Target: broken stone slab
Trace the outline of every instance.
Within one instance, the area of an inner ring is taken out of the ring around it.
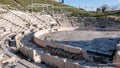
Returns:
[[[120,44],[117,44],[117,48],[116,46],[117,50],[120,50]]]
[[[91,62],[93,62],[93,61],[89,56],[85,50],[82,50],[82,54],[85,59]]]
[[[34,50],[28,47],[23,45],[24,46],[20,47],[19,51],[20,49],[20,53],[21,52],[26,56],[33,60],[35,63],[40,63],[41,61],[41,56],[36,53],[36,50]]]
[[[3,63],[9,62],[7,63],[9,63],[17,61],[17,60],[16,56],[12,56],[14,57],[7,59],[2,62]]]
[[[64,63],[65,67],[63,68],[86,68],[80,65],[80,64],[67,61]]]
[[[27,68],[42,68],[32,63],[27,61],[28,60],[21,59],[23,60],[19,60],[18,62],[20,66],[21,65]]]
[[[3,53],[0,53],[0,62],[1,62],[4,55]]]

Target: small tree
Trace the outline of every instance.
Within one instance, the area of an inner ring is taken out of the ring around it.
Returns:
[[[102,12],[104,13],[106,11],[106,7],[104,6],[102,6]]]
[[[96,12],[100,13],[98,12],[101,12],[101,10],[102,9],[98,8],[97,7]]]
[[[62,3],[64,3],[64,0],[62,0]]]
[[[109,6],[107,5],[102,5],[101,7],[101,11],[104,13],[108,8],[109,10]]]

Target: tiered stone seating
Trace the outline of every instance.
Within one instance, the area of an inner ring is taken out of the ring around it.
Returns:
[[[67,16],[64,15],[66,14],[55,14],[54,13],[53,18],[56,19],[60,26],[67,27],[73,27],[71,23],[69,21],[67,17]]]
[[[4,14],[2,14],[2,17],[7,20],[13,22],[11,23],[17,25],[21,26],[25,26],[26,24],[26,22],[20,19],[20,18],[13,14],[9,12],[10,13]],[[8,17],[8,15],[9,15],[9,16]]]

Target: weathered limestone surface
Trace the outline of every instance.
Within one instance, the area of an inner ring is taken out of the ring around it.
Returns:
[[[66,62],[65,63],[65,68],[86,68],[81,66],[81,65],[74,63],[68,61]]]
[[[37,44],[42,46],[43,47],[50,46],[55,48],[59,48],[72,53],[82,53],[85,59],[89,61],[94,62],[88,57],[90,56],[86,53],[87,52],[81,49],[81,48],[69,46],[69,44],[60,44],[53,42],[57,40],[45,38],[43,37],[39,38],[40,35],[43,36],[43,34],[48,33],[50,33],[50,24],[51,26],[50,20],[53,19],[52,16],[48,15],[40,15],[39,13],[37,14],[33,14],[25,12],[12,10],[9,10],[9,12],[4,14],[0,14],[0,33],[1,33],[0,36],[1,37],[0,42],[2,45],[1,47],[4,49],[7,46],[2,44],[4,44],[4,36],[6,36],[10,33],[14,33],[16,34],[18,33],[25,34],[25,35],[30,33],[31,32],[35,32],[39,30],[41,30],[41,31],[36,33],[34,37],[34,40]],[[35,62],[41,63],[39,62],[44,62],[50,65],[50,66],[54,66],[53,65],[60,68],[81,68],[83,67],[79,65],[81,64],[76,64],[68,61],[64,61],[62,58],[53,56],[52,55],[48,55],[43,53],[44,54],[38,54],[35,50],[28,46],[33,46],[35,45],[31,45],[28,41],[25,40],[26,43],[24,44],[20,41],[22,37],[21,35],[17,35],[16,39],[15,37],[16,45],[17,49],[21,49],[19,50],[26,56],[31,59]],[[102,42],[99,42],[100,39],[99,39],[95,42],[94,46],[92,47],[85,44],[86,47],[82,47],[87,49],[92,48],[89,51],[97,52],[95,51],[99,49],[100,50],[102,51],[97,51],[99,53],[110,54],[111,56],[111,53],[109,52],[103,51],[108,49],[107,46],[109,46],[110,50],[114,50],[115,48],[114,46],[110,46],[112,44],[116,44],[117,43],[116,41],[112,39],[102,39],[103,40],[103,43],[108,42],[111,40],[113,42],[111,43],[107,43],[105,47],[104,47],[100,46],[105,44],[100,44]],[[119,32],[114,32],[110,34],[108,33],[110,32],[106,33],[103,32],[104,35],[103,36],[100,32],[96,32],[95,34],[88,34],[94,32],[92,31],[88,32],[87,30],[84,34],[84,31],[81,31],[81,33],[78,33],[73,34],[79,36],[83,39],[82,40],[91,40],[91,38],[94,39],[91,36],[94,36],[96,38],[106,37],[110,37],[114,38],[119,36],[120,34]],[[30,63],[27,63],[27,61],[20,60],[17,62],[18,66],[17,68],[19,68],[20,65],[21,67],[22,68],[40,68],[37,66],[35,66]],[[76,28],[59,27],[52,28],[52,32],[61,31],[66,31],[73,30]],[[75,41],[79,39],[80,41],[79,37],[71,37],[68,31],[68,38],[67,36],[65,37],[61,35],[62,36],[56,35],[58,36],[54,35],[58,40],[56,41],[60,41],[59,38],[59,37],[62,38],[64,37],[65,39],[63,40],[67,40],[66,37],[71,41],[70,39],[76,39],[73,41]],[[118,44],[117,49],[117,50],[114,62],[120,62],[119,57],[120,59],[119,53],[120,55],[119,49],[120,49]],[[14,63],[14,62],[16,58],[14,57],[8,57],[11,58],[3,62],[7,62]],[[59,23],[63,26],[71,26],[71,24],[67,22],[69,21],[63,21],[66,23],[61,22]],[[94,44],[93,43],[94,40],[90,42],[87,43],[92,44]],[[3,57],[3,55],[0,55],[0,61]],[[95,44],[99,44],[100,47],[97,47]],[[79,45],[79,43],[74,44],[77,45],[81,46],[83,45]],[[87,37],[83,35],[88,35],[88,37]],[[119,66],[119,64],[116,64],[116,66]],[[96,50],[95,49],[94,51],[94,47],[96,47]],[[5,10],[1,9],[0,10],[4,11]],[[55,23],[57,22],[55,21],[54,21]],[[10,66],[12,66],[11,63]],[[7,54],[9,53],[4,53]],[[58,24],[56,25],[58,26]],[[29,38],[28,40],[30,40]],[[99,37],[96,37],[97,36]],[[48,41],[49,40],[51,41]]]
[[[0,34],[1,32],[0,37],[2,38],[4,38],[0,40],[0,44],[2,44],[2,46],[1,47],[6,50],[5,47],[6,49],[6,45],[8,45],[7,48],[9,48],[11,50],[9,47],[10,47],[8,43],[7,42],[6,40],[6,44],[4,47],[3,43],[4,45],[4,40],[5,40],[7,39],[3,37],[6,36],[11,33],[14,33],[16,35],[15,40],[11,40],[10,38],[10,40],[12,44],[10,45],[15,45],[12,43],[16,42],[15,44],[17,49],[21,50],[19,51],[21,52],[26,56],[31,59],[35,62],[36,62],[40,63],[41,61],[41,56],[36,53],[36,50],[31,49],[33,48],[27,47],[27,45],[30,46],[34,46],[30,44],[29,45],[28,41],[24,41],[27,42],[23,45],[21,42],[21,38],[22,38],[24,37],[20,35],[23,34],[21,35],[26,35],[30,33],[31,32],[36,32],[36,31],[44,29],[50,28],[51,23],[50,22],[51,19],[53,19],[51,15],[40,15],[39,13],[33,14],[26,12],[11,10],[7,9],[8,13],[0,14],[0,26],[1,24],[0,29],[1,29]],[[24,66],[24,63],[28,62],[26,61],[27,62],[20,61],[20,63],[18,62],[15,63],[19,65],[16,65],[16,67],[19,66],[23,68],[29,67],[31,67],[25,64]],[[16,58],[12,58],[3,62],[7,62],[9,61],[13,62],[11,60],[15,61],[13,60]],[[13,66],[15,65],[11,65],[11,63],[6,67]],[[57,59],[55,61],[54,63],[58,63],[58,61],[56,61]],[[49,42],[47,44],[53,45]],[[37,68],[39,67],[34,67],[30,66],[33,68]],[[48,32],[51,30],[49,29],[48,29],[47,33]],[[41,43],[46,45],[46,43],[42,43],[41,41]],[[55,23],[56,23],[55,19],[54,22]],[[3,10],[1,9],[0,9],[1,11]],[[56,45],[58,44],[53,44]],[[57,28],[59,28],[58,26]],[[65,31],[65,28],[64,29]]]
[[[40,55],[37,55],[36,51],[30,48],[27,48],[29,47],[22,45],[24,46],[21,46],[19,50],[26,56],[33,60],[35,62],[41,63],[39,62],[41,62],[41,58]]]
[[[0,51],[0,63],[3,57],[3,55]]]
[[[37,44],[43,47],[50,46],[58,48],[65,49],[67,51],[74,53],[80,53],[81,49],[76,47],[76,48],[68,46],[67,46],[60,44],[49,42],[45,40],[38,38],[39,36],[45,34],[49,32],[49,30],[42,30],[34,34],[34,40],[36,43]],[[58,31],[71,30],[75,29],[73,28],[74,29],[70,28],[62,28],[64,29],[59,29]]]
[[[49,64],[51,66],[61,68],[85,68],[79,64],[78,64],[71,62],[67,61],[64,59],[63,59],[53,56],[45,54],[40,54],[41,56],[42,61],[46,63],[47,64]]]
[[[34,40],[36,43],[37,44],[40,46],[44,47],[48,46],[56,48],[59,48],[72,53],[85,53],[84,51],[80,51],[83,49],[80,48],[68,46],[62,44],[58,44],[53,42],[46,41],[44,38],[44,40],[39,38],[38,39],[39,35],[42,35],[49,32],[49,30],[43,30],[41,31],[40,31],[34,34]],[[49,55],[41,54],[41,60],[46,63],[52,66],[53,65],[54,65],[60,68],[64,68],[62,67],[68,68],[70,64],[70,68],[81,68],[81,66],[79,64],[77,65],[73,63],[65,62],[62,61],[64,60],[57,58],[53,57]],[[87,52],[86,54],[83,54],[85,58],[89,61],[93,61],[91,60],[90,59],[87,55]],[[61,31],[66,30],[64,28],[60,30],[58,31]],[[72,29],[67,29],[70,30]],[[88,57],[85,57],[86,56]]]
[[[113,59],[113,64],[118,68],[120,67],[120,42],[116,47],[116,51],[115,55]]]
[[[45,61],[45,63],[50,65],[51,66],[61,68],[65,67],[64,66],[64,61],[60,58],[55,57],[53,56],[42,54],[41,53],[41,58],[44,63]]]
[[[35,65],[34,64],[23,59],[21,59],[21,61],[20,59],[16,65],[16,68],[21,68],[19,67],[24,68],[42,68],[42,67]]]
[[[79,46],[83,47],[82,48],[87,50],[90,51],[95,52],[97,51],[97,53],[108,55],[109,55],[113,54],[107,51],[103,51],[106,50],[114,50],[117,43],[118,43],[119,39],[120,38],[116,38],[119,37],[120,33],[119,32],[115,32],[113,35],[113,32],[102,32],[104,33],[100,32],[96,32],[92,35],[93,34],[90,34],[95,31],[89,31],[90,33],[84,33],[84,31],[80,31],[82,32],[82,34],[80,37],[83,41],[84,40],[88,39],[93,41],[88,41],[86,42],[92,45],[93,43],[93,46],[88,46],[88,45],[81,42],[81,43],[85,45],[86,46],[79,45],[79,43],[74,44]],[[43,34],[46,34],[47,32],[47,30],[43,31],[41,31],[40,33],[40,31],[36,33],[35,33],[34,37],[34,41],[40,46],[44,47],[49,46],[57,48],[64,49],[66,51],[68,51],[72,53],[82,53],[82,54],[86,60],[87,60],[94,63],[93,59],[90,58],[86,51],[85,51],[78,47],[73,47],[66,44],[58,44],[59,41],[64,39],[62,39],[63,37],[66,42],[67,40],[65,36],[65,39],[64,36],[60,35],[61,36],[57,35],[55,35],[53,36],[57,38],[54,40],[55,39],[50,39],[46,37],[46,39]],[[70,33],[69,37],[67,37],[70,42],[72,38],[73,40],[74,41],[75,41],[79,39],[79,37],[74,37],[70,37],[71,34]],[[74,35],[76,35],[80,36],[79,35],[79,32]],[[89,36],[87,37],[81,36],[84,35]],[[101,46],[101,47],[99,47],[96,45],[99,44],[99,46]],[[46,36],[50,37],[50,35],[48,35]],[[105,37],[106,38],[101,38],[101,37]],[[99,39],[94,39],[94,38],[98,38]],[[101,45],[106,45],[102,47],[102,46]],[[67,33],[69,34],[69,30]],[[54,42],[54,41],[58,41],[58,42]],[[56,37],[59,36],[58,38]],[[101,41],[103,42],[98,42]],[[59,29],[57,30],[59,31]],[[61,29],[60,31],[62,31]],[[85,32],[87,32],[86,30]],[[59,33],[61,32],[57,32]],[[109,47],[108,45],[109,43]],[[94,48],[95,46],[96,48]],[[97,49],[95,50],[93,49]],[[63,30],[64,32],[64,29]],[[60,40],[59,38],[60,37]],[[101,51],[98,51],[99,50]]]

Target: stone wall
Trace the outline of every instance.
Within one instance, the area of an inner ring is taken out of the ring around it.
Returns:
[[[76,63],[70,62],[65,59],[63,59],[58,57],[45,54],[40,54],[41,56],[42,61],[51,66],[61,68],[84,68],[84,67]]]
[[[92,62],[92,61],[87,54],[88,53],[80,48],[76,47],[74,47],[70,46],[56,43],[45,41],[45,40],[40,38],[40,36],[44,34],[49,33],[49,30],[43,30],[36,32],[34,35],[34,41],[38,46],[43,47],[44,47],[44,48],[48,46],[56,48],[58,48],[62,49],[71,53],[82,53],[83,57],[87,60],[91,62]],[[57,58],[50,55],[41,54],[41,60],[47,64],[48,64],[52,66],[53,66],[53,65],[58,67],[59,68],[69,68],[67,67],[72,68],[81,68],[83,67],[78,64],[73,63],[68,61],[62,60],[62,59],[57,57]],[[58,31],[65,31],[70,30],[74,30],[74,28],[60,28],[62,29],[58,29]]]
[[[73,53],[79,53],[83,50],[80,48],[74,47],[66,45],[55,43],[47,41],[43,39],[40,39],[39,36],[44,34],[49,33],[49,30],[45,29],[47,30],[42,30],[35,33],[34,36],[34,42],[40,46],[44,47],[48,46],[56,48],[60,48],[66,51]],[[74,28],[61,28],[63,29],[58,29],[58,31],[70,30],[74,30]]]
[[[20,50],[19,48],[20,52],[21,52],[26,56],[31,59],[35,62],[40,63],[41,61],[41,56],[36,53],[36,50],[34,50],[26,46],[22,45],[21,44]]]
[[[56,43],[50,42],[36,38],[34,36],[34,39],[35,43],[39,45],[40,46],[45,47],[50,46],[55,48],[59,48],[72,53],[81,53],[82,49],[80,48],[70,46],[66,45],[64,45]]]
[[[22,54],[33,60],[33,61],[38,63],[43,62],[51,66],[51,67],[64,68],[68,68],[70,65],[71,67],[70,68],[84,68],[84,67],[78,64],[76,64],[72,62],[70,62],[65,59],[63,59],[59,57],[50,55],[49,53],[45,53],[42,51],[38,51],[30,47],[29,47],[26,45],[20,42],[18,43],[20,44],[16,45],[20,47],[18,48]],[[21,34],[17,34],[16,37],[16,41],[20,40],[23,36]]]
[[[69,20],[69,22],[73,24],[74,27],[78,26],[80,30],[96,30],[97,29],[98,31],[98,27],[100,31],[100,29],[103,30],[110,30],[108,31],[113,30],[111,31],[115,30],[114,31],[120,30],[119,28],[120,22],[119,24],[120,20],[114,19],[116,18],[112,18],[98,17],[100,18],[92,17],[70,17]]]
[[[19,34],[17,34],[15,38],[16,42],[16,48],[19,49],[20,52],[24,54],[22,55],[24,55],[31,59],[35,62],[36,62],[40,63],[41,61],[41,56],[36,53],[36,51],[31,48],[27,46],[24,46],[23,43],[20,42],[20,41],[23,36],[23,34],[22,36],[20,32]]]

